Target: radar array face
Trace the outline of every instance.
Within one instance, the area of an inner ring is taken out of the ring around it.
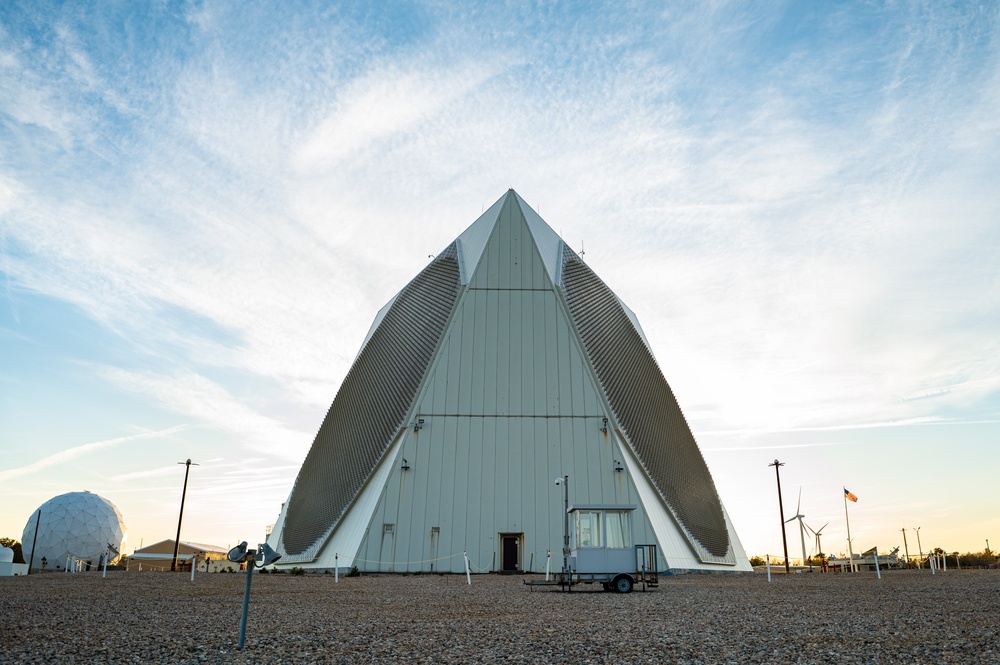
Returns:
[[[595,504],[638,504],[636,533],[658,544],[669,568],[750,569],[692,432],[633,314],[607,286],[512,189],[430,262],[379,314],[317,434],[276,527],[272,544],[282,551],[284,564],[342,565],[356,559],[360,569],[405,571],[445,551],[477,548],[496,558],[498,539],[515,537],[537,549],[538,560],[562,540],[562,508],[542,478],[570,475],[575,502]]]

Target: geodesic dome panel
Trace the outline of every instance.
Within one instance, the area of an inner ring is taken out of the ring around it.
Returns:
[[[64,569],[68,558],[91,561],[96,565],[100,557],[107,549],[109,544],[120,550],[125,539],[126,529],[121,513],[113,503],[98,495],[85,491],[59,495],[42,504],[27,520],[21,540],[25,561],[32,559],[32,569],[40,568],[42,558],[47,559],[47,570]],[[112,552],[112,560],[117,556]],[[38,533],[36,541],[36,526]]]

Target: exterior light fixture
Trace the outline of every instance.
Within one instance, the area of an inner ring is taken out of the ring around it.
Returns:
[[[273,563],[280,559],[281,555],[272,549],[267,543],[259,544],[257,550],[248,550],[245,540],[228,552],[227,557],[233,563],[246,563],[247,574],[239,638],[237,648],[242,650],[244,643],[253,568],[264,567]],[[259,557],[260,563],[256,563]]]

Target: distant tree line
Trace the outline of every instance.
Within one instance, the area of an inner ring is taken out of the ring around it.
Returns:
[[[961,554],[956,552],[946,553],[939,547],[930,552],[925,553],[921,561],[921,565],[928,566],[928,560],[931,555],[944,556],[948,568],[1000,568],[1000,558],[996,551],[988,550],[977,552],[968,552]],[[752,566],[756,567],[766,565],[765,557],[754,556],[749,559]],[[806,560],[805,565],[813,564],[819,566],[826,555],[821,554]],[[771,557],[771,566],[784,566],[784,559],[777,557]],[[908,567],[916,568],[919,555],[911,555]]]
[[[963,567],[997,567],[998,559],[997,553],[988,550],[984,550],[980,552],[968,552],[963,554],[952,553],[946,554],[946,561],[948,566]],[[940,548],[936,548],[935,553],[940,557],[944,552]],[[959,560],[956,563],[956,554]]]

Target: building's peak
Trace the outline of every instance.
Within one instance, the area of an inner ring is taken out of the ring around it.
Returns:
[[[509,188],[506,193],[502,196],[460,235],[457,240],[462,277],[462,283],[468,283],[475,269],[479,264],[486,246],[496,227],[501,222],[501,214],[506,207],[518,217],[517,222],[525,226],[538,252],[549,278],[554,285],[559,283],[558,275],[562,249],[562,240],[558,235],[527,202],[522,199],[513,188]]]

